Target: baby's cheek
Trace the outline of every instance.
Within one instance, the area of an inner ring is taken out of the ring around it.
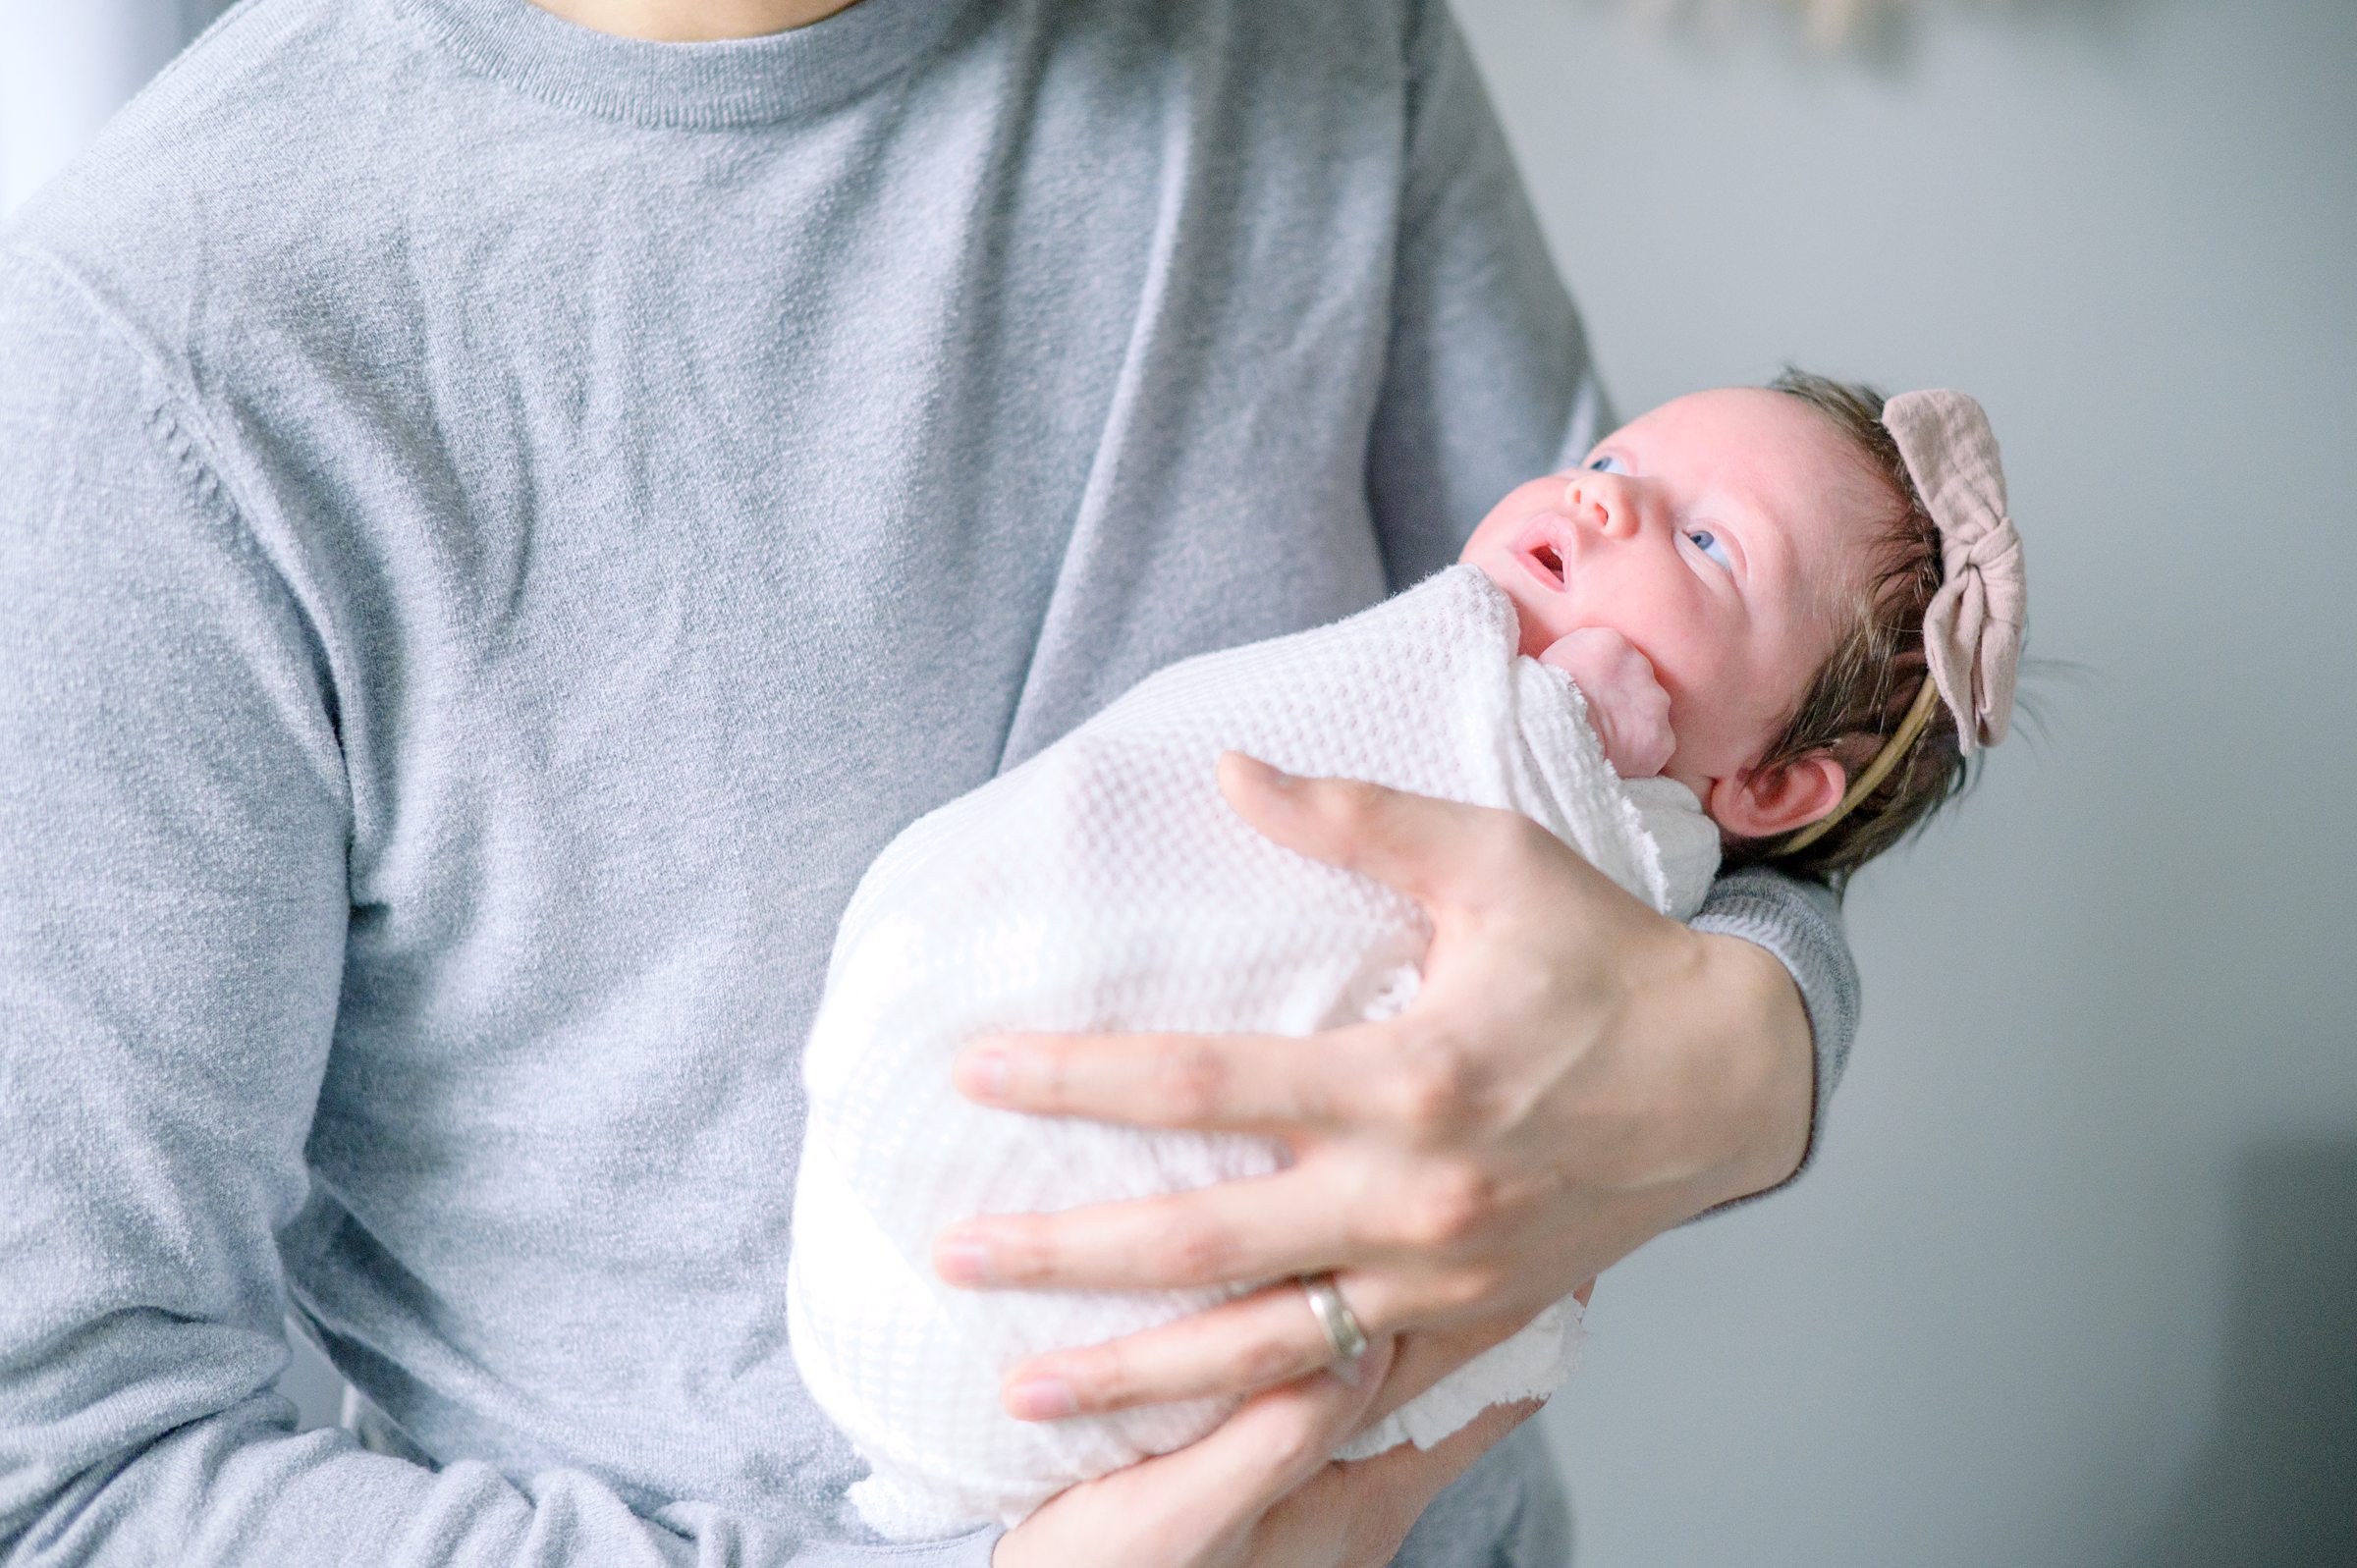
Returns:
[[[1726,678],[1705,665],[1699,670],[1688,651],[1672,648],[1651,652],[1657,680],[1670,699],[1669,723],[1677,743],[1677,756],[1682,763],[1703,755],[1716,760],[1723,751]]]
[[[1678,737],[1680,761],[1701,768],[1713,777],[1728,777],[1758,762],[1772,737],[1765,725],[1750,723],[1724,688],[1716,691],[1697,689],[1672,692],[1672,729]]]

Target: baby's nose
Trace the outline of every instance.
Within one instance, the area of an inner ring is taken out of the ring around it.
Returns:
[[[1571,480],[1566,489],[1565,503],[1572,519],[1580,525],[1590,527],[1609,537],[1623,537],[1635,531],[1635,514],[1628,497],[1616,486],[1605,482],[1610,476],[1590,474]]]

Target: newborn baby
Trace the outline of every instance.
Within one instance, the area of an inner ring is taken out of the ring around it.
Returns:
[[[951,1089],[950,1058],[972,1037],[1014,1030],[1247,1030],[1298,1035],[1398,1011],[1411,1001],[1430,926],[1399,892],[1270,844],[1227,810],[1213,780],[1219,752],[1241,749],[1294,773],[1350,777],[1528,814],[1655,909],[1681,919],[1697,909],[1723,854],[1842,879],[1952,793],[1969,751],[2003,735],[2022,622],[2021,566],[1992,441],[1977,405],[1953,392],[1898,398],[1793,374],[1770,388],[1717,390],[1673,401],[1609,436],[1576,471],[1534,479],[1505,497],[1471,535],[1459,566],[1346,622],[1173,665],[1030,761],[913,824],[877,858],[847,909],[803,1062],[809,1105],[788,1281],[791,1343],[809,1391],[872,1466],[851,1498],[872,1527],[897,1540],[949,1535],[990,1518],[1012,1526],[1064,1487],[1193,1440],[1233,1408],[1214,1399],[1025,1424],[999,1408],[1000,1377],[1023,1357],[1134,1332],[1241,1292],[957,1291],[936,1278],[928,1259],[936,1232],[974,1214],[1056,1211],[1271,1172],[1288,1160],[1277,1140],[1029,1118],[970,1105]],[[1576,1357],[1578,1306],[1562,1302],[1354,1440],[1343,1457],[1440,1440],[1489,1404],[1552,1392]]]

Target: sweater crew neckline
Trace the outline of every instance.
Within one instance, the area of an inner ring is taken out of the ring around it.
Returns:
[[[860,0],[817,23],[769,35],[711,42],[659,42],[617,36],[568,22],[526,0],[393,0],[396,6],[472,68],[551,104],[585,114],[670,128],[722,128],[778,122],[817,113],[860,94],[939,42],[963,0]]]

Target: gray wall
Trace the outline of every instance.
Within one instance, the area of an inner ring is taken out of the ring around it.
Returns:
[[[2357,6],[2343,0],[1944,3],[1860,62],[1814,59],[1779,25],[1651,36],[1591,0],[1457,0],[1555,245],[1625,410],[1705,385],[1761,379],[1786,359],[1902,387],[1956,384],[1985,400],[2001,440],[2032,574],[2032,653],[2085,667],[2036,683],[2049,733],[2006,743],[1953,822],[1861,879],[1850,901],[1869,1011],[1817,1168],[1791,1193],[1663,1240],[1602,1280],[1587,1367],[1544,1417],[1574,1481],[1582,1565],[2282,1565],[2357,1561],[2357,944],[2349,935],[2357,663]]]
[[[0,216],[11,210],[87,142],[113,112],[227,6],[228,0],[0,0]]]

